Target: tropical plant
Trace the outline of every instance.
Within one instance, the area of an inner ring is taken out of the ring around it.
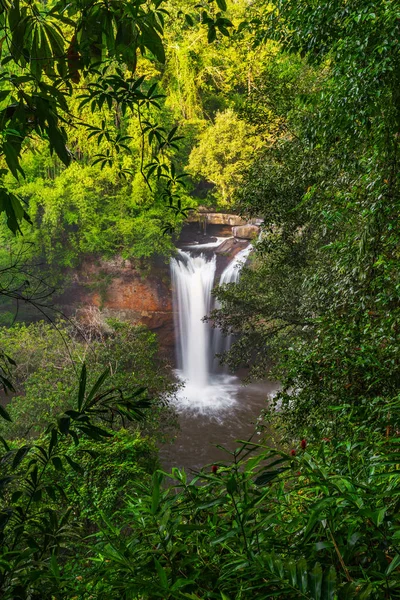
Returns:
[[[35,444],[10,445],[2,438],[4,449],[1,459],[2,473],[0,484],[2,503],[0,515],[1,556],[0,579],[0,588],[3,598],[21,599],[50,597],[53,589],[58,596],[62,591],[59,585],[59,561],[69,554],[79,530],[73,519],[72,506],[62,510],[65,491],[54,476],[53,481],[49,482],[49,473],[71,469],[81,476],[84,471],[83,466],[71,457],[64,447],[67,442],[78,446],[82,438],[101,441],[112,437],[112,433],[101,424],[105,421],[112,422],[118,418],[130,421],[144,418],[143,410],[151,406],[141,387],[126,397],[119,389],[105,389],[104,385],[109,374],[109,370],[104,371],[92,387],[88,388],[86,366],[82,366],[79,381],[79,389],[74,407],[62,414],[48,426],[44,436]]]
[[[177,389],[167,362],[158,356],[158,345],[155,334],[151,333],[141,326],[135,326],[115,320],[89,327],[75,326],[64,321],[58,321],[54,324],[39,322],[28,325],[22,323],[0,331],[0,343],[14,364],[10,366],[15,395],[2,411],[10,416],[12,422],[0,422],[0,434],[10,439],[39,437],[59,412],[71,409],[79,386],[78,375],[80,365],[86,363],[88,370],[88,384],[92,385],[105,369],[110,368],[108,383],[126,395],[146,381],[146,388],[153,400],[153,408],[144,426],[147,432],[157,432],[158,436],[169,438],[176,425],[173,411],[168,406],[168,402],[174,395]]]
[[[261,140],[255,133],[254,129],[243,121],[230,109],[222,113],[217,113],[214,122],[200,135],[198,145],[194,147],[190,155],[188,169],[197,178],[202,177],[215,186],[213,194],[222,207],[232,201],[234,191],[240,187],[243,171],[248,167],[261,145]]]
[[[91,558],[91,566],[83,576],[77,594],[92,594],[98,598],[206,598],[225,599],[304,598],[319,600],[350,598],[371,599],[397,598],[400,594],[400,557],[398,545],[399,527],[396,516],[399,496],[398,439],[396,434],[386,435],[385,415],[388,407],[391,412],[391,425],[398,423],[400,401],[396,397],[389,407],[381,401],[375,402],[367,424],[359,423],[358,415],[341,414],[352,428],[345,440],[325,438],[311,444],[305,439],[297,440],[289,452],[277,451],[251,442],[243,442],[229,457],[227,462],[211,466],[190,480],[184,472],[174,468],[171,474],[155,472],[151,491],[146,485],[137,488],[127,501],[126,506],[104,522]],[[173,482],[164,488],[165,475]]]

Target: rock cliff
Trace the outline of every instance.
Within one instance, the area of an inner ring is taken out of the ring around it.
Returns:
[[[160,260],[155,259],[150,266],[149,273],[145,275],[128,261],[125,261],[118,257],[110,261],[87,257],[73,274],[71,283],[58,299],[58,303],[68,315],[77,312],[79,317],[83,319],[91,319],[93,315],[93,307],[99,309],[102,319],[115,318],[137,324],[143,324],[159,334],[160,345],[164,348],[172,348],[174,344],[173,320],[169,270],[169,266]]]

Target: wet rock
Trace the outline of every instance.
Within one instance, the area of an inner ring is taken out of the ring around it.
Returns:
[[[247,242],[241,241],[234,237],[230,237],[224,241],[215,250],[216,255],[227,255],[232,259],[236,254],[236,253],[243,249],[247,244]]]
[[[247,222],[243,218],[237,215],[225,213],[211,212],[201,212],[199,211],[189,216],[188,221],[191,222],[204,222],[208,225],[223,225],[234,226],[243,225]]]
[[[260,231],[260,227],[256,225],[247,224],[247,225],[236,226],[232,228],[233,235],[237,238],[250,240],[258,237]]]

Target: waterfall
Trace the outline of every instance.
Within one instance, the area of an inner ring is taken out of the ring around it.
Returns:
[[[241,269],[245,263],[249,255],[253,248],[252,244],[249,244],[235,256],[225,269],[221,275],[219,285],[231,283],[235,283],[239,280],[240,274]]]
[[[179,249],[177,258],[171,259],[171,271],[173,291],[173,305],[176,337],[178,374],[186,384],[179,396],[179,404],[186,409],[193,409],[210,412],[234,404],[237,387],[237,378],[221,374],[221,369],[217,369],[214,360],[214,350],[221,352],[231,342],[217,330],[212,330],[209,324],[203,321],[204,317],[209,314],[213,307],[212,290],[214,283],[216,268],[216,253],[209,257],[202,253],[197,255]],[[238,280],[240,267],[245,261],[252,248],[251,244],[238,253],[221,275],[220,284],[230,283]],[[201,245],[210,249],[215,243]]]
[[[216,255],[210,261],[202,254],[193,257],[189,252],[179,251],[179,259],[171,259],[171,269],[174,292],[174,311],[179,339],[177,351],[178,367],[182,372],[182,376],[194,387],[205,388],[209,383],[210,326],[201,320],[209,313],[211,306],[211,292],[214,281],[216,266]]]
[[[240,251],[228,265],[222,273],[220,279],[219,284],[220,286],[232,283],[237,283],[240,277],[240,272],[248,257],[253,247],[250,243],[247,247]],[[214,330],[212,349],[212,353],[214,358],[213,366],[214,370],[220,369],[219,359],[215,356],[229,350],[232,342],[232,334],[224,335],[219,328]],[[221,305],[217,299],[213,308],[217,309],[221,308]]]

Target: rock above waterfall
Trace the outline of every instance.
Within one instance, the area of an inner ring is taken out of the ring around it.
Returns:
[[[250,224],[235,226],[231,229],[235,238],[246,239],[248,240],[257,238],[259,234],[260,230],[260,226]]]
[[[247,222],[243,218],[237,215],[224,213],[212,212],[204,212],[200,210],[190,215],[187,222],[197,222],[205,220],[207,224],[212,225],[221,225],[236,226],[243,225]]]
[[[231,258],[235,256],[237,252],[243,249],[247,244],[247,242],[242,242],[232,236],[224,241],[214,250],[217,255],[229,255]]]

